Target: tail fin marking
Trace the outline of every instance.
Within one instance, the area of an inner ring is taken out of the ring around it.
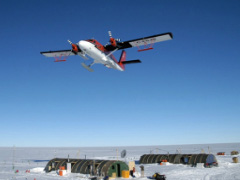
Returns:
[[[118,63],[120,67],[124,70],[125,68],[125,66],[123,62],[127,61],[126,60],[126,53],[123,49],[121,56],[120,55],[120,59]]]

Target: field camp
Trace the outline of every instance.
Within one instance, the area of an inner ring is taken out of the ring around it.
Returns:
[[[167,179],[178,180],[180,175],[182,179],[203,179],[207,177],[214,180],[223,179],[239,179],[240,175],[239,171],[240,165],[238,161],[240,146],[239,142],[230,144],[215,144],[159,146],[119,147],[95,147],[89,148],[85,147],[79,148],[22,148],[18,147],[4,148],[0,148],[0,160],[1,164],[0,177],[3,179],[33,180],[76,179],[82,180],[93,179],[134,179],[139,180],[158,179]],[[218,154],[220,152],[225,154]]]

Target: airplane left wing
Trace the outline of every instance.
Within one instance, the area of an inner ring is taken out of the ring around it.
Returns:
[[[58,51],[52,51],[40,52],[41,54],[47,57],[58,57],[65,56],[76,55],[71,51],[73,50],[62,50]]]
[[[85,59],[86,57],[79,53],[75,53],[71,51],[73,50],[61,50],[59,51],[53,51],[39,52],[43,55],[47,57],[52,57],[56,60],[53,62],[59,62],[66,61],[67,57],[73,55],[77,55],[77,54],[81,56]]]
[[[105,49],[112,51],[116,49],[121,50],[119,49],[124,49],[133,47],[137,47],[145,45],[153,44],[155,43],[164,41],[173,39],[173,37],[172,33],[169,32],[169,33],[160,34],[146,37],[132,40],[128,41],[121,42],[117,42],[117,46],[115,46],[115,47],[110,44],[105,46]]]
[[[82,51],[74,53],[73,50],[60,50],[58,51],[53,51],[39,52],[46,57],[51,57],[55,58],[55,62],[66,61],[66,60],[68,56],[77,55],[81,56],[83,59],[88,60],[88,57],[85,56],[87,55],[81,52]]]

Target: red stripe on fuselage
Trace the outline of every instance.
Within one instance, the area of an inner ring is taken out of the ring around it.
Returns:
[[[111,53],[111,52],[106,50],[103,45],[96,40],[94,39],[88,39],[90,40],[85,40],[95,45],[95,47],[105,54],[107,55]],[[109,57],[113,60],[116,61],[114,62],[118,64],[118,62],[116,58],[111,54]]]
[[[107,51],[106,50],[103,45],[96,40],[94,39],[88,39],[90,40],[85,40],[95,45],[96,48],[103,52]]]

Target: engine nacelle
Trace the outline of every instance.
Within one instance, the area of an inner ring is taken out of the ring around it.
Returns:
[[[116,40],[112,37],[110,37],[110,42],[112,46],[116,47],[117,45],[117,44]]]
[[[72,52],[76,54],[77,54],[78,50],[78,48],[76,44],[71,44],[72,46]]]

